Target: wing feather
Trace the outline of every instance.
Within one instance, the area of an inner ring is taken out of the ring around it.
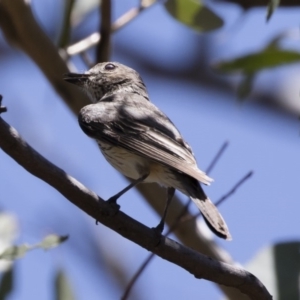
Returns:
[[[128,127],[128,124],[118,122],[118,124],[113,123],[107,124],[103,129],[103,125],[96,122],[91,122],[88,124],[89,130],[89,135],[96,139],[104,140],[112,145],[121,147],[143,157],[148,158],[152,160],[184,173],[207,185],[213,180],[202,171],[198,169],[196,162],[192,154],[180,144],[163,133],[152,129],[142,124],[135,122],[133,126]],[[129,128],[130,133],[125,129]]]
[[[198,169],[196,161],[189,145],[184,142],[181,135],[170,119],[153,104],[139,95],[132,93],[120,93],[103,99],[96,103],[87,106],[82,109],[79,115],[79,123],[82,128],[90,137],[110,143],[112,145],[124,148],[136,154],[149,159],[186,174],[205,184],[209,184],[213,180],[202,171]]]

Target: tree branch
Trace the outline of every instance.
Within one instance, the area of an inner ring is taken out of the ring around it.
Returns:
[[[36,64],[42,71],[58,94],[62,97],[71,110],[77,114],[82,107],[90,103],[88,99],[81,91],[62,80],[62,75],[69,72],[68,67],[58,53],[58,50],[37,23],[32,13],[30,6],[23,0],[0,0],[0,26],[7,40],[13,45],[23,50]]]
[[[2,106],[2,98],[3,98],[1,94],[0,96],[0,114],[6,112],[7,112],[7,108],[4,106]]]
[[[100,8],[101,19],[99,32],[101,37],[100,41],[97,47],[96,54],[97,52],[97,63],[109,61],[110,55],[110,51],[111,29],[111,0],[102,0],[102,4]]]
[[[258,7],[265,7],[267,6],[269,1],[263,0],[219,0],[219,2],[230,2],[235,3],[241,6],[242,8],[247,9]],[[299,1],[297,0],[281,0],[280,2],[280,6],[278,7],[291,7],[295,6],[298,7],[299,5]]]
[[[203,278],[224,285],[235,287],[247,295],[252,299],[259,300],[272,299],[272,297],[260,281],[253,275],[245,270],[212,259],[163,236],[158,236],[155,231],[147,227],[119,211],[115,214],[112,214],[112,206],[108,203],[104,201],[92,191],[88,189],[74,178],[67,174],[62,170],[47,160],[38,153],[23,140],[15,129],[10,126],[0,117],[0,148],[10,156],[30,173],[46,182],[53,187],[64,196],[72,203],[84,211],[89,215],[106,226],[117,232],[124,237],[161,257],[181,267],[191,273],[197,278]]]

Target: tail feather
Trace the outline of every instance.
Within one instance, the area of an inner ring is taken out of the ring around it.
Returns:
[[[197,198],[191,198],[193,201],[197,206],[201,212],[209,228],[218,236],[227,240],[231,240],[232,238],[229,232],[229,230],[223,218],[215,206],[208,197],[204,200],[201,200]]]

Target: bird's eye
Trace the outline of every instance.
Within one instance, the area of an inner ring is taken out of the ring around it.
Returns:
[[[109,63],[105,65],[105,70],[114,70],[116,67],[114,64],[110,63]]]

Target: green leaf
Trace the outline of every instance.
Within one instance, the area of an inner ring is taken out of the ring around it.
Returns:
[[[35,245],[31,245],[25,244],[18,246],[12,246],[8,248],[0,255],[0,259],[9,260],[14,260],[22,257],[29,251],[37,248],[41,248],[45,250],[58,246],[61,243],[65,241],[68,237],[68,236],[49,235],[39,243]]]
[[[267,22],[269,21],[276,8],[279,6],[280,2],[280,0],[269,0],[269,1],[267,9],[267,14],[266,18]]]
[[[1,279],[0,288],[0,300],[2,300],[7,299],[7,298],[13,289],[14,285],[14,273],[13,268],[10,268],[8,271],[4,272]]]
[[[294,51],[282,50],[275,48],[268,48],[264,50],[264,51],[240,57],[230,61],[221,62],[213,66],[218,70],[224,72],[242,72],[245,74],[251,74],[266,68],[272,68],[287,64],[292,63],[300,62],[300,53]]]
[[[200,1],[192,0],[169,0],[164,3],[166,9],[170,15],[180,22],[186,25],[199,32],[204,32],[214,30],[219,28],[223,26],[223,20],[207,7]]]
[[[72,291],[71,286],[67,277],[63,271],[61,270],[59,271],[58,271],[55,277],[55,300],[74,300],[75,298]]]

